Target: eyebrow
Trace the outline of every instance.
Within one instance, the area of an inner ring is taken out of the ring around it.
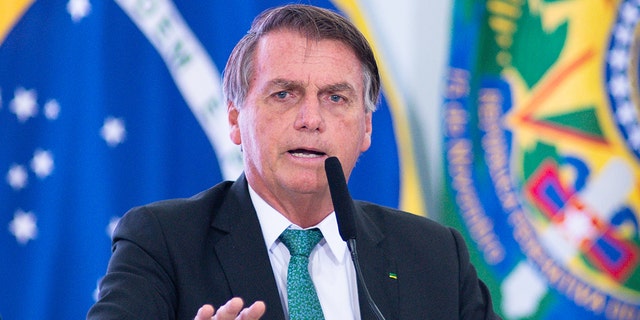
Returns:
[[[300,81],[296,81],[288,80],[281,78],[277,78],[270,81],[270,85],[287,88],[296,87],[305,87],[304,83]],[[320,91],[334,92],[345,91],[355,91],[355,89],[349,84],[345,82],[340,82],[342,83],[337,83],[324,86],[324,87],[320,88]]]
[[[282,78],[277,78],[270,81],[269,84],[270,87],[275,87],[290,90],[294,89],[299,90],[303,90],[306,86],[304,82],[298,81],[289,80]],[[339,82],[341,83],[330,84],[322,87],[318,90],[320,94],[321,93],[346,92],[350,94],[355,94],[356,90],[353,86],[346,82]]]
[[[343,82],[341,83],[331,84],[320,89],[320,92],[347,92],[351,93],[355,92],[355,89],[349,83]]]
[[[275,86],[277,87],[290,89],[293,88],[304,88],[304,84],[302,82],[298,81],[293,81],[280,78],[277,78],[270,81],[270,86]]]

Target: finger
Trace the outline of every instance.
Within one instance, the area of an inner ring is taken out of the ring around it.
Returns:
[[[266,310],[266,306],[264,302],[260,301],[256,301],[258,302],[253,303],[250,307],[243,309],[239,316],[238,317],[239,320],[256,320],[261,318],[264,314]]]
[[[206,304],[208,305],[203,305],[198,311],[196,316],[193,320],[211,320],[214,314],[215,308],[214,310],[213,306]]]
[[[236,297],[229,300],[225,305],[221,306],[215,314],[213,320],[231,320],[236,318],[242,309],[244,304],[243,299]]]

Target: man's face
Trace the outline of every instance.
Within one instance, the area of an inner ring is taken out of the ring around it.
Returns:
[[[365,112],[362,67],[352,50],[340,42],[331,40],[312,41],[293,31],[275,31],[264,35],[258,43],[255,54],[254,71],[251,76],[249,90],[243,106],[229,106],[229,115],[232,141],[243,148],[246,175],[253,188],[263,196],[274,196],[326,192],[327,182],[324,167],[326,157],[337,156],[342,163],[345,174],[349,176],[360,153],[366,151],[371,143],[371,112]]]

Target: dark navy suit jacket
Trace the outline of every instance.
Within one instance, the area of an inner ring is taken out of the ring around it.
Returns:
[[[242,297],[247,305],[262,299],[267,307],[264,319],[285,319],[276,284],[256,213],[249,196],[247,182],[243,174],[236,182],[223,182],[191,198],[162,201],[130,210],[120,221],[114,233],[112,253],[107,272],[100,285],[99,301],[90,309],[87,319],[192,319],[203,304],[221,305],[234,296]],[[362,272],[374,301],[387,319],[496,319],[487,288],[478,278],[461,235],[456,231],[426,218],[368,203],[356,201],[357,245]],[[362,319],[375,319],[359,287],[360,306]]]

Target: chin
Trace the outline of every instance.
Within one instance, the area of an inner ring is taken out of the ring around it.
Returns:
[[[290,177],[285,183],[290,190],[300,193],[315,193],[323,190],[327,183],[326,178],[322,177],[323,180],[316,176],[312,178],[296,177]]]

